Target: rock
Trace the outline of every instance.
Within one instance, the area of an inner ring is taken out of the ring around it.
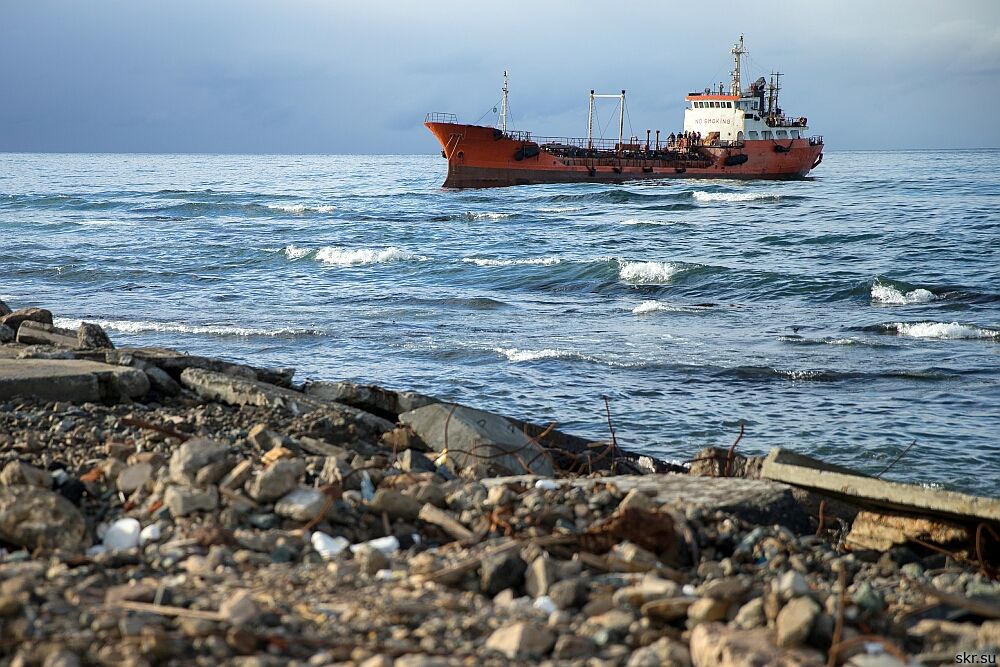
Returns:
[[[45,471],[20,461],[11,461],[5,466],[0,474],[0,485],[7,486],[25,485],[38,487],[51,490],[53,482],[51,475]]]
[[[144,462],[134,464],[123,469],[118,473],[116,484],[117,489],[127,494],[130,494],[144,485],[152,477],[153,467],[150,463]]]
[[[638,509],[652,511],[656,510],[658,506],[650,495],[638,489],[633,489],[628,492],[619,505],[619,510],[632,509]]]
[[[32,321],[25,321],[18,327],[16,338],[17,342],[27,345],[50,345],[72,349],[77,346],[77,339],[71,330],[58,329],[49,324]]]
[[[42,667],[80,667],[81,663],[79,657],[74,653],[66,649],[58,649],[49,653],[42,664]]]
[[[267,451],[283,445],[283,439],[279,434],[269,429],[266,424],[260,423],[253,426],[249,431],[247,437],[252,444],[263,451]]]
[[[30,396],[46,400],[82,403],[142,397],[149,389],[149,381],[144,373],[137,369],[73,359],[0,359],[0,400]]]
[[[369,575],[373,575],[380,570],[388,568],[390,563],[388,558],[383,552],[378,549],[368,545],[363,545],[354,551],[354,557],[363,572]]]
[[[218,492],[216,487],[211,486],[206,489],[200,489],[177,486],[169,486],[164,494],[164,503],[175,517],[186,516],[197,511],[214,511],[218,505]]]
[[[571,578],[554,583],[549,588],[548,595],[559,609],[567,610],[578,607],[586,601],[587,587],[586,583],[580,578]]]
[[[866,580],[858,584],[852,596],[853,602],[862,609],[869,612],[881,612],[884,607],[884,601],[880,593]]]
[[[316,488],[298,487],[281,497],[275,505],[275,513],[286,518],[303,522],[312,520],[322,512],[327,502],[327,496]]]
[[[84,350],[97,349],[113,349],[114,345],[101,326],[93,323],[82,322],[77,331],[77,347]]]
[[[690,644],[690,654],[694,667],[759,667],[765,665],[769,667],[822,667],[826,664],[818,652],[806,649],[783,649],[773,644],[773,635],[772,631],[756,630],[737,630],[718,623],[699,624],[691,633]]]
[[[966,542],[970,539],[968,531],[964,526],[938,519],[894,515],[860,510],[851,525],[851,529],[847,536],[845,545],[852,550],[872,550],[884,552],[896,545],[904,544],[919,540],[945,545],[955,542]]]
[[[16,485],[0,487],[0,539],[31,551],[36,549],[76,551],[83,546],[86,538],[86,524],[83,516],[77,508],[63,496],[48,490],[32,486]]]
[[[14,341],[16,337],[16,335],[13,329],[5,324],[0,324],[0,344],[8,343]]]
[[[663,637],[654,643],[634,651],[625,667],[691,667],[691,658],[688,648],[682,643],[668,637]]]
[[[199,369],[258,381],[285,388],[290,387],[294,369],[267,369],[228,362],[217,359],[187,354],[172,349],[144,347],[142,348],[122,348],[106,351],[106,362],[111,363],[119,363],[127,359],[149,366],[159,367],[175,378],[179,378],[185,369]]]
[[[542,555],[533,560],[527,571],[525,578],[525,592],[532,597],[538,597],[547,594],[551,586],[557,581],[558,571],[556,565],[549,556]]]
[[[135,548],[139,545],[140,539],[141,526],[138,520],[130,517],[126,517],[118,520],[109,527],[106,532],[103,539],[103,543],[106,548],[113,551],[118,550],[126,550]]]
[[[449,447],[448,459],[458,470],[469,469],[481,474],[498,471],[508,474],[532,473],[547,476],[555,474],[551,458],[543,448],[504,418],[490,413],[461,406],[435,403],[399,415],[400,422],[410,427],[430,447],[439,453],[445,449],[446,439]]]
[[[229,448],[224,444],[204,438],[197,438],[186,441],[177,448],[171,457],[169,467],[170,478],[176,483],[191,486],[197,484],[197,474],[203,468],[214,462],[221,460],[228,454]]]
[[[782,599],[787,601],[795,597],[803,596],[808,594],[810,590],[808,584],[802,574],[793,570],[789,570],[782,575],[778,582],[778,586],[777,590]]]
[[[166,396],[178,396],[182,390],[181,386],[165,371],[155,366],[149,365],[143,369],[150,383],[152,389]]]
[[[730,577],[724,577],[707,582],[702,586],[701,593],[703,596],[728,601],[739,601],[749,589],[749,583],[739,577],[732,576]]]
[[[511,660],[536,660],[544,657],[553,646],[555,639],[551,631],[534,623],[526,621],[520,621],[503,626],[492,633],[486,642],[485,647],[501,653]]]
[[[14,311],[0,317],[0,324],[8,326],[16,333],[23,322],[29,321],[41,323],[51,326],[53,323],[52,313],[46,309],[36,308],[26,308]]]
[[[233,593],[219,606],[219,615],[232,625],[236,626],[245,625],[254,619],[258,614],[258,610],[249,591],[241,589]]]
[[[330,382],[321,381],[308,383],[304,389],[307,395],[321,400],[342,403],[395,421],[401,413],[407,412],[439,402],[437,399],[408,391],[398,392],[371,385],[367,386],[346,382]]]
[[[747,457],[741,454],[717,447],[708,447],[696,452],[688,474],[695,476],[723,478],[733,478],[760,479],[764,457]]]
[[[407,449],[398,457],[397,464],[402,471],[409,472],[432,472],[436,470],[436,467],[432,461],[421,453],[411,449]]]
[[[570,634],[561,634],[555,643],[552,654],[553,658],[560,660],[571,660],[590,657],[595,653],[595,645],[593,641],[588,638]]]
[[[510,588],[516,589],[520,587],[524,580],[524,576],[527,565],[517,552],[510,551],[494,555],[483,560],[480,572],[480,587],[483,594],[491,597],[504,590]]]
[[[764,609],[764,600],[760,597],[755,597],[741,607],[738,611],[733,621],[734,625],[740,629],[751,629],[760,627],[766,624],[767,621]]]
[[[642,614],[648,617],[670,622],[687,616],[689,607],[696,601],[696,598],[688,597],[670,597],[648,602],[642,606],[641,610]]]
[[[681,592],[681,588],[676,582],[653,577],[644,579],[640,584],[619,589],[613,594],[613,602],[620,607],[629,607],[640,608],[650,601],[678,596]]]
[[[295,391],[244,377],[235,377],[221,373],[192,368],[187,368],[181,374],[181,383],[203,398],[220,401],[232,405],[252,405],[287,411],[294,415],[330,408],[329,404]],[[347,406],[338,406],[337,411],[367,431],[380,434],[396,427],[393,423],[369,413]]]
[[[230,470],[223,478],[220,482],[220,487],[230,490],[236,490],[242,487],[249,478],[252,471],[252,463],[248,460],[243,460]]]
[[[424,504],[415,498],[391,489],[378,489],[369,504],[369,508],[376,513],[385,513],[392,519],[402,519],[411,521],[417,518],[423,505]]]
[[[0,300],[0,317],[2,317],[10,314],[14,311],[2,300]]]
[[[281,459],[256,474],[247,484],[247,490],[250,496],[260,502],[272,502],[286,494],[298,485],[298,479],[304,470],[304,463],[296,459]]]
[[[687,611],[688,615],[688,627],[693,627],[702,623],[720,621],[725,619],[730,605],[728,601],[708,597],[704,597],[699,599],[690,606]]]
[[[814,622],[820,613],[820,607],[815,601],[808,597],[795,597],[786,603],[777,616],[776,625],[776,640],[779,647],[793,647],[802,644],[808,636]]]

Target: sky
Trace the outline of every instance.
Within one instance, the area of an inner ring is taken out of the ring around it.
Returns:
[[[545,0],[492,3],[458,0],[413,1],[263,0],[0,0],[0,151],[276,153],[436,153],[440,148],[421,124],[427,111],[455,112],[462,121],[494,125],[504,69],[510,73],[512,127],[546,136],[586,136],[587,93],[627,90],[628,130],[643,136],[647,128],[668,133],[682,128],[684,94],[729,80],[732,46],[742,31],[751,57],[744,83],[776,69],[784,73],[781,106],[793,116],[808,116],[811,132],[823,135],[830,149],[1000,148],[1000,0],[935,0],[712,2]],[[616,113],[613,100],[597,107],[602,126]],[[605,135],[617,134],[612,121]]]

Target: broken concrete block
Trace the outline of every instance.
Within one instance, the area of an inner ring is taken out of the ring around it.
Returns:
[[[65,359],[0,359],[0,399],[31,396],[48,400],[57,400],[73,402],[95,402],[125,398],[138,398],[149,390],[149,381],[144,372],[137,369],[88,361]]]
[[[846,546],[853,550],[865,550],[886,551],[895,545],[900,545],[918,539],[943,545],[953,542],[967,542],[970,538],[968,528],[951,522],[926,518],[862,511],[857,514],[846,538]]]
[[[53,323],[52,313],[46,309],[38,308],[27,308],[14,311],[6,315],[0,316],[0,323],[9,327],[17,332],[21,324],[26,321],[32,321],[50,325],[54,324]]]
[[[72,331],[64,329],[58,329],[49,324],[29,320],[21,323],[18,329],[16,338],[17,342],[27,345],[51,345],[73,349],[77,347],[77,337]]]

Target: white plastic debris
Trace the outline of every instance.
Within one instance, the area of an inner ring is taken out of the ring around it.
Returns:
[[[86,550],[86,556],[90,557],[94,557],[101,554],[105,553],[108,549],[102,544],[98,544],[90,547]]]
[[[691,584],[685,584],[682,588],[682,595],[690,597],[696,595],[696,587]]]
[[[352,553],[357,553],[357,551],[366,546],[370,547],[379,551],[386,555],[390,555],[395,552],[400,548],[400,544],[398,540],[395,536],[388,536],[379,538],[356,544],[350,546]]]
[[[315,531],[311,537],[311,543],[314,549],[325,559],[330,560],[335,558],[349,546],[350,542],[345,538],[341,536],[333,537],[321,531]]]
[[[535,488],[546,491],[554,490],[560,487],[555,481],[548,479],[538,479],[535,484]]]
[[[159,540],[161,536],[161,530],[158,524],[153,524],[146,526],[140,533],[140,543],[144,545],[151,542],[155,542]]]
[[[109,526],[103,537],[103,543],[106,548],[110,550],[127,550],[139,546],[141,526],[138,520],[128,517],[118,520]]]
[[[532,605],[533,607],[542,611],[547,614],[555,612],[558,608],[554,602],[549,596],[545,595],[546,596],[541,596],[535,599]]]

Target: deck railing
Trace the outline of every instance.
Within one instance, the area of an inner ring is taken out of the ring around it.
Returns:
[[[457,123],[457,118],[456,114],[443,112],[430,112],[425,115],[425,123],[431,122],[440,123]]]

